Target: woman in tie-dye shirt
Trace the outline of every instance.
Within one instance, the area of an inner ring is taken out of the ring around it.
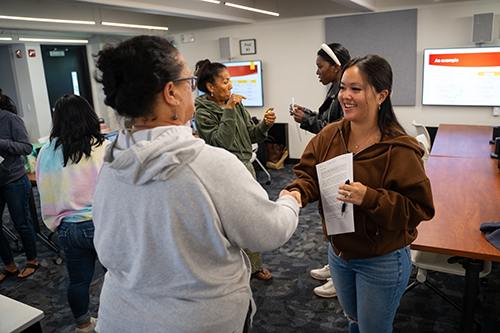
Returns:
[[[50,141],[41,150],[38,157],[36,174],[43,219],[48,228],[53,231],[58,230],[59,241],[65,252],[67,270],[69,274],[68,301],[77,325],[76,332],[93,332],[95,325],[95,318],[91,318],[88,310],[89,306],[89,288],[94,272],[94,267],[97,256],[93,243],[94,227],[92,219],[92,201],[97,177],[103,163],[104,151],[108,143],[100,132],[99,120],[95,112],[84,98],[73,95],[65,95],[56,102],[53,118],[53,126],[50,136]]]

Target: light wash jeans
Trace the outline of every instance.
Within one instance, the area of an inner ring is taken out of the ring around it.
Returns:
[[[354,333],[360,332],[365,333],[369,332],[386,333],[392,332],[393,321],[402,296],[408,283],[412,265],[408,246],[381,256],[363,259],[344,260],[335,254],[330,243],[328,253],[328,260],[331,274],[335,283],[338,299],[349,322],[349,332]]]

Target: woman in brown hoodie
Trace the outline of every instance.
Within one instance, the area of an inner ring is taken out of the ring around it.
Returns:
[[[338,298],[348,319],[350,332],[392,332],[392,323],[411,271],[411,260],[408,246],[417,236],[417,226],[421,221],[432,219],[434,212],[430,183],[425,173],[421,159],[423,152],[414,138],[408,136],[396,118],[390,99],[392,88],[392,71],[388,62],[379,56],[371,55],[351,60],[345,67],[340,84],[339,100],[344,112],[344,119],[328,125],[308,143],[299,163],[293,168],[298,178],[285,188],[301,192],[303,206],[321,198],[316,165],[345,153],[353,153],[353,182],[339,186],[337,200],[353,205],[355,232],[327,236],[329,240],[329,266],[337,287]]]

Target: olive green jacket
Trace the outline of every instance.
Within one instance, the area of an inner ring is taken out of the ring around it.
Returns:
[[[241,103],[236,105],[235,109],[224,109],[216,103],[208,99],[206,94],[196,98],[195,102],[196,110],[195,116],[196,126],[200,138],[204,139],[207,144],[225,149],[232,153],[249,168],[253,170],[251,166],[250,160],[252,156],[252,143],[259,143],[265,140],[270,126],[265,125],[263,121],[256,125],[252,122],[250,114]]]

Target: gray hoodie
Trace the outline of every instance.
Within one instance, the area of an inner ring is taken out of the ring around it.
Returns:
[[[249,262],[242,248],[258,251],[272,250],[282,245],[290,238],[297,226],[299,207],[291,196],[283,196],[275,202],[269,200],[267,194],[235,156],[225,150],[207,145],[204,141],[193,137],[190,128],[182,126],[166,126],[134,133],[120,132],[115,144],[109,146],[98,182],[94,199],[95,246],[100,260],[108,270],[101,293],[98,326],[99,333],[121,332],[241,332],[251,299]]]

